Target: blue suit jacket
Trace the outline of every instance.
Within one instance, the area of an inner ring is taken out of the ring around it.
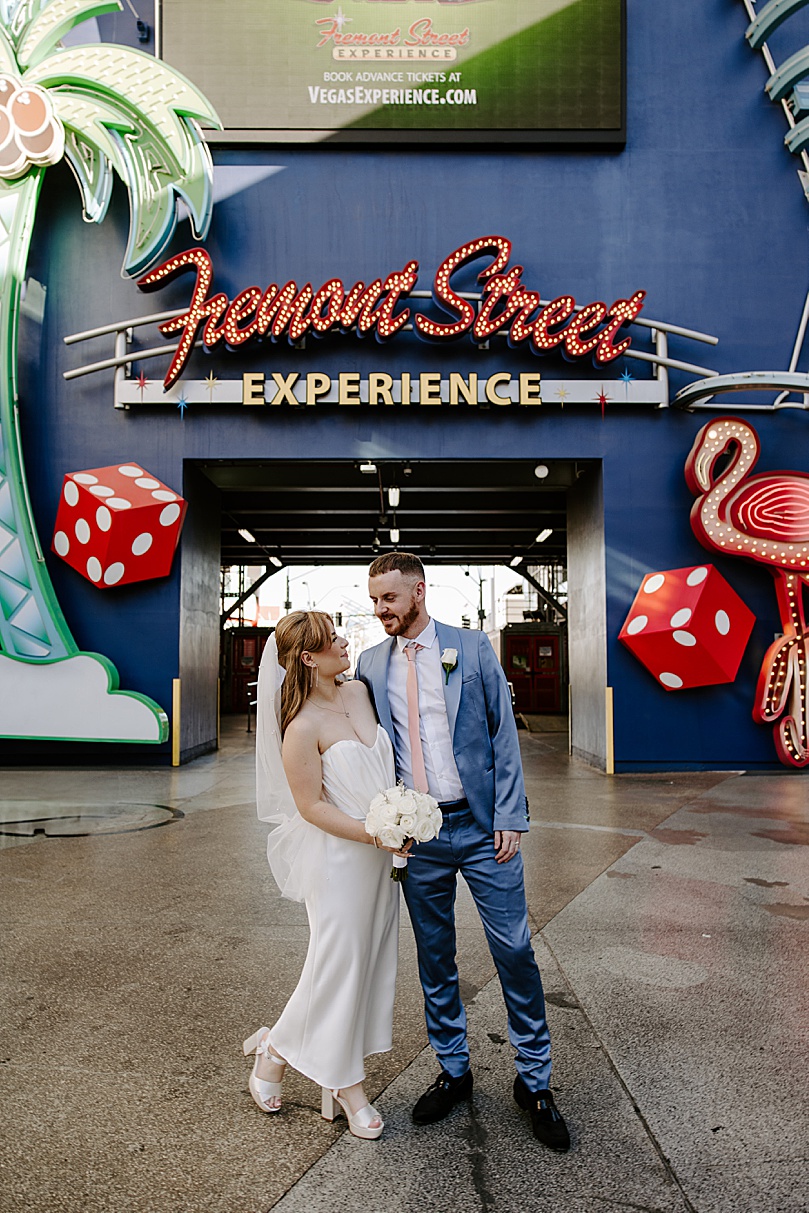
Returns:
[[[458,649],[458,663],[445,681],[444,692],[455,760],[472,814],[483,829],[527,831],[528,827],[527,807],[518,738],[507,681],[487,636],[483,632],[451,627],[434,621],[441,651],[448,647]],[[368,687],[380,722],[395,744],[387,687],[389,663],[396,644],[394,637],[362,653],[356,666],[356,675]]]

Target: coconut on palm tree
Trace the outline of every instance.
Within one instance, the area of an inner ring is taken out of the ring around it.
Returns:
[[[20,439],[16,344],[20,300],[38,199],[46,168],[66,157],[77,180],[87,221],[102,222],[110,203],[114,172],[125,183],[130,197],[131,224],[123,265],[126,275],[137,276],[160,256],[175,230],[178,197],[186,204],[196,237],[205,239],[212,209],[212,163],[199,125],[220,126],[210,103],[184,77],[146,53],[111,44],[62,47],[59,41],[81,21],[123,8],[118,0],[0,0],[0,736],[161,742],[167,737],[167,715],[145,695],[118,691],[117,671],[108,659],[79,651],[56,599],[38,539],[27,490]]]

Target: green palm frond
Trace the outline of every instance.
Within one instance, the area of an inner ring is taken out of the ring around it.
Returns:
[[[21,32],[17,50],[17,60],[22,67],[31,67],[40,62],[55,49],[60,40],[72,29],[84,21],[102,14],[121,10],[122,6],[118,0],[46,0],[45,4]]]
[[[26,73],[26,81],[51,89],[75,87],[98,95],[112,97],[115,103],[138,113],[167,139],[177,160],[188,172],[194,153],[194,144],[189,138],[188,118],[217,128],[220,124],[214,110],[202,95],[186,78],[146,53],[114,45],[96,44],[60,50]]]
[[[82,189],[85,217],[100,221],[110,198],[105,172],[98,156],[104,156],[126,184],[130,194],[132,221],[123,270],[130,276],[140,274],[164,249],[175,229],[177,196],[187,204],[196,238],[204,239],[210,221],[212,170],[210,154],[196,123],[220,126],[216,113],[197,89],[179,74],[144,53],[119,47],[96,45],[59,50],[24,74],[26,81],[48,89],[55,111],[71,135],[65,150]],[[76,5],[84,0],[68,0]]]
[[[13,47],[7,36],[5,31],[0,24],[0,71],[14,73],[19,71]]]
[[[65,156],[75,176],[81,193],[84,219],[88,222],[100,223],[106,215],[112,195],[113,175],[111,161],[100,149],[98,145],[75,131],[66,129],[65,140]]]
[[[29,26],[53,0],[0,0],[0,18],[10,34],[16,46]]]
[[[120,145],[120,138],[135,131],[134,125],[120,113],[96,97],[66,92],[59,95],[59,115],[65,127],[65,155],[76,177],[82,196],[84,216],[87,221],[99,223],[105,218],[111,196],[113,168],[129,186],[128,166]]]

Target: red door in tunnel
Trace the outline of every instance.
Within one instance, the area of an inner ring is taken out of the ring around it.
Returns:
[[[512,632],[507,628],[504,634],[504,666],[507,679],[513,684],[515,695],[515,711],[528,713],[554,713],[562,711],[562,655],[561,636],[559,632]]]

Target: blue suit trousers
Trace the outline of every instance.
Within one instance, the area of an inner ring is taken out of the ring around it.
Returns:
[[[499,976],[508,1013],[508,1037],[516,1052],[516,1069],[531,1092],[549,1087],[551,1069],[550,1043],[542,984],[530,940],[521,853],[503,865],[496,862],[492,833],[484,831],[467,808],[446,815],[439,838],[414,847],[403,888],[417,944],[420,976],[425,996],[425,1015],[430,1042],[443,1069],[455,1078],[464,1075],[470,1064],[466,1030],[466,1016],[459,990],[454,912],[457,874],[462,873],[473,896]]]

